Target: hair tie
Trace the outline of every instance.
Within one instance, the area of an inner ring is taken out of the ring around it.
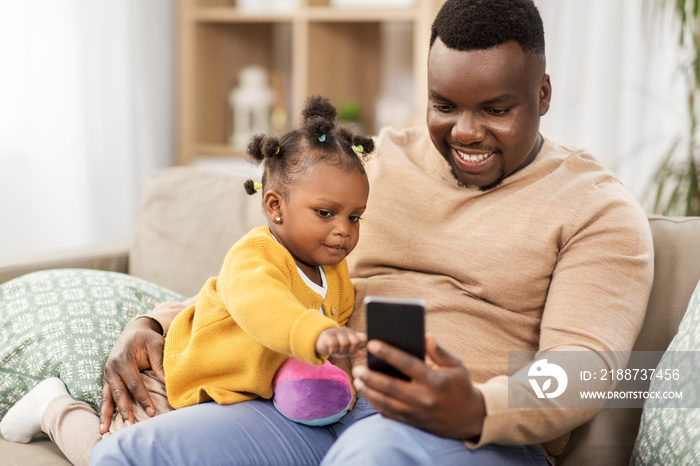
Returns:
[[[280,145],[276,146],[276,148],[273,154],[274,155],[275,155],[279,154],[280,150],[280,146],[278,146]]]
[[[353,147],[352,145],[352,149],[356,154],[360,154],[364,152],[364,149],[362,145],[354,145]]]
[[[254,182],[253,185],[253,187],[256,192],[260,190],[262,190],[263,186],[262,183],[256,182]]]
[[[318,139],[320,142],[324,142],[326,139],[326,134],[322,134]]]

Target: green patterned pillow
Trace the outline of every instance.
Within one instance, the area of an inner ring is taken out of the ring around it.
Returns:
[[[90,403],[97,410],[99,406],[104,363],[111,348],[125,325],[135,316],[149,312],[161,301],[183,301],[184,297],[176,293],[141,279],[121,273],[82,269],[57,269],[28,274],[0,285],[0,420],[8,409],[41,380],[54,376],[62,378],[73,398]]]
[[[644,405],[640,428],[630,463],[637,466],[666,465],[700,465],[700,408],[653,407],[663,406],[664,400],[649,400]],[[700,374],[699,357],[688,357],[687,353],[680,352],[700,351],[700,282],[692,296],[678,331],[656,369],[678,369],[682,375],[691,375],[691,380],[677,382],[654,378],[650,385],[649,392],[671,390],[676,391],[680,389],[684,396],[683,404],[697,406],[697,388],[700,375],[696,381],[692,379],[692,374]]]

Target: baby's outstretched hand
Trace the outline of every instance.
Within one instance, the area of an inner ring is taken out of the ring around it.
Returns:
[[[367,339],[366,333],[358,332],[346,327],[338,327],[324,330],[320,333],[315,345],[315,349],[318,354],[328,354],[335,357],[360,356],[360,350],[365,346]]]

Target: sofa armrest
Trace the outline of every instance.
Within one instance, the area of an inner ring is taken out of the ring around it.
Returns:
[[[692,294],[700,278],[700,217],[673,218],[654,215],[648,215],[654,243],[654,280],[644,323],[636,342],[633,351],[664,351],[675,336]],[[590,422],[574,430],[564,452],[556,461],[559,466],[595,464],[627,465],[635,444],[643,408],[608,408],[603,410]]]
[[[63,268],[83,268],[128,273],[128,247],[124,245],[108,246],[68,251],[38,256],[22,257],[6,260],[0,260],[0,284],[25,274],[41,270]]]

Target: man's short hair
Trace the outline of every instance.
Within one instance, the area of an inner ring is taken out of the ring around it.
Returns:
[[[537,8],[532,0],[447,0],[437,15],[432,25],[430,43],[431,48],[437,37],[449,48],[462,51],[491,48],[510,41],[516,41],[525,52],[541,55],[545,54],[545,44],[543,23]]]

